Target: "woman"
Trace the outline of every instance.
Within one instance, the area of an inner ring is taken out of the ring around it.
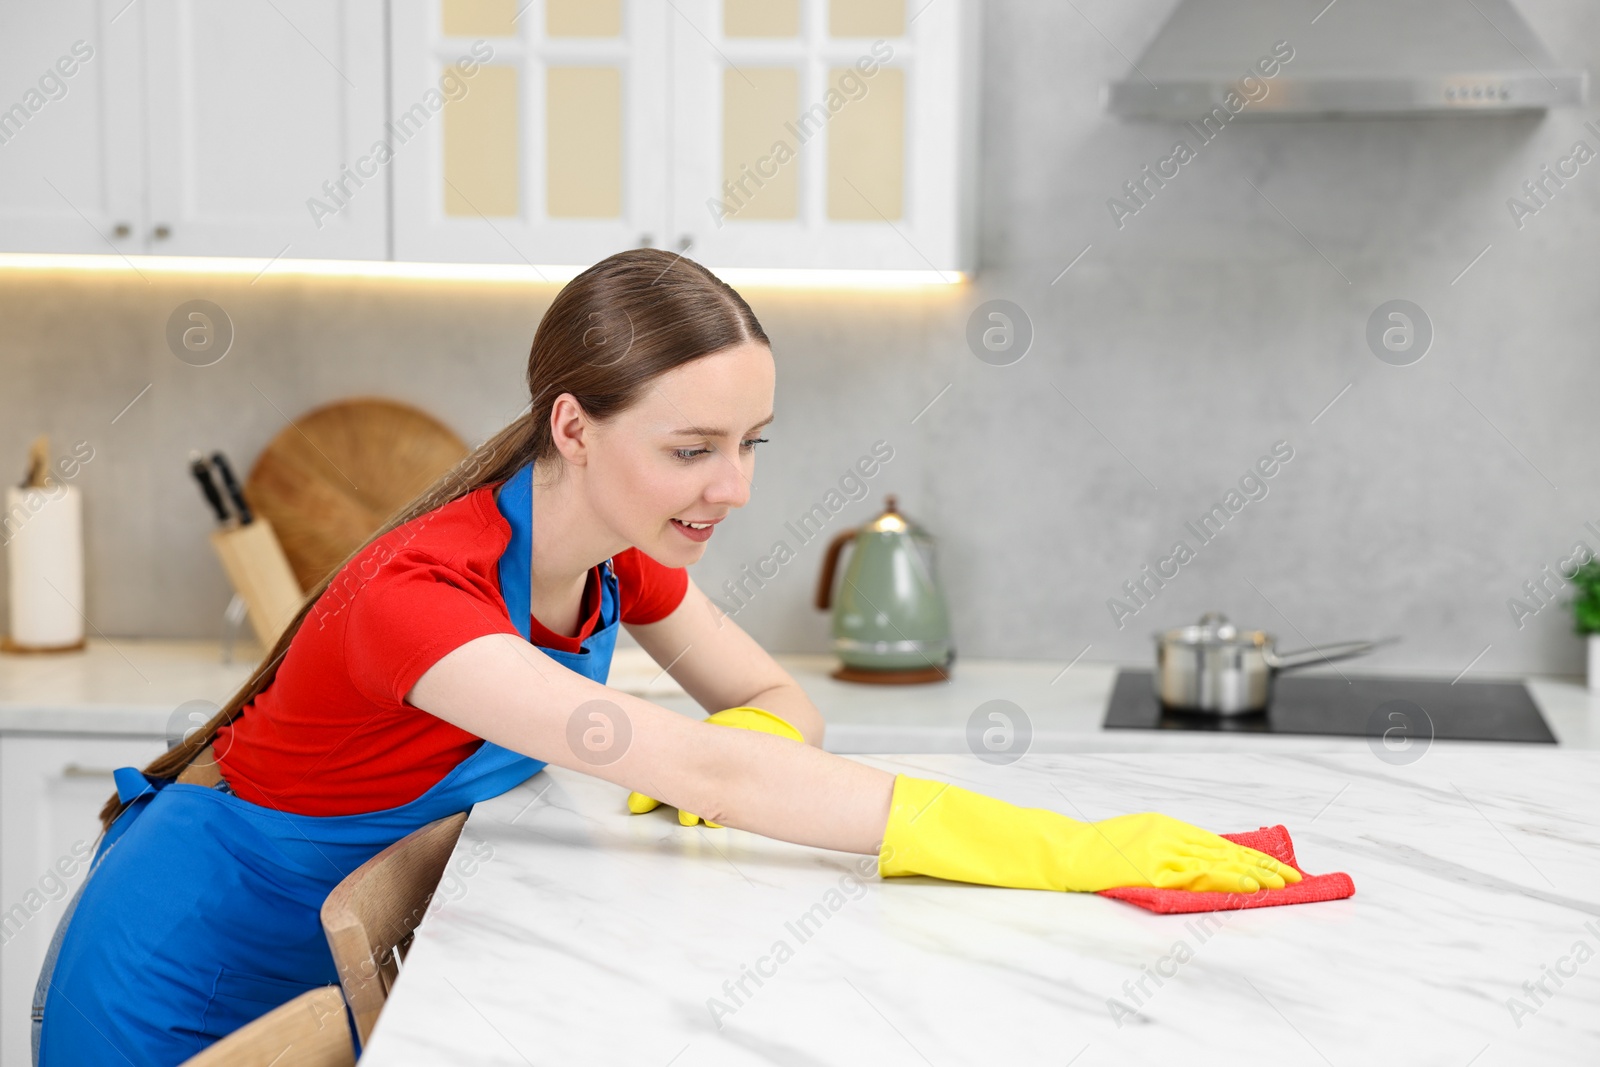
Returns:
[[[683,568],[699,559],[712,528],[750,498],[758,431],[772,421],[775,373],[767,337],[744,300],[696,262],[646,248],[617,254],[586,270],[560,291],[535,332],[527,373],[532,407],[399,513],[314,590],[255,674],[210,723],[144,769],[120,768],[92,868],[44,967],[40,1061],[46,1067],[99,1063],[173,1065],[302,991],[339,980],[318,922],[325,895],[362,862],[414,829],[515,787],[550,762],[633,789],[627,807],[640,814],[664,800],[688,823],[730,826],[797,843],[878,856],[881,875],[925,874],[991,885],[1083,891],[1125,884],[1248,891],[1299,880],[1294,869],[1193,826],[1147,812],[1088,825],[1042,809],[1025,809],[939,782],[888,773],[821,750],[824,720],[793,679],[696,587]],[[724,709],[702,723],[604,685],[619,623],[704,707]],[[213,787],[174,779],[210,746],[222,779]]]

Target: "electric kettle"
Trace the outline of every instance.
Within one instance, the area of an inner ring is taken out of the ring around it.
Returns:
[[[884,512],[863,526],[840,532],[827,547],[816,595],[817,609],[832,612],[832,644],[843,665],[831,675],[840,680],[885,684],[906,684],[947,681],[954,657],[946,601],[934,569],[934,538],[897,511],[895,496],[888,495]],[[848,544],[854,547],[835,596],[835,576],[841,554]]]

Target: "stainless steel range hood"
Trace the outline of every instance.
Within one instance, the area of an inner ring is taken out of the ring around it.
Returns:
[[[1493,114],[1583,105],[1587,99],[1587,71],[1558,65],[1509,0],[1336,0],[1324,7],[1325,0],[1180,0],[1128,77],[1105,87],[1107,110],[1121,118],[1188,119],[1225,105],[1237,117],[1309,117],[1342,115]]]

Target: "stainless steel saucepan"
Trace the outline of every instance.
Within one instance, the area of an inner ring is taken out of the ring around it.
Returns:
[[[1264,710],[1270,700],[1273,678],[1279,671],[1363,655],[1397,638],[1374,641],[1351,641],[1282,654],[1275,650],[1273,637],[1262,631],[1241,631],[1221,613],[1206,613],[1198,623],[1156,633],[1156,669],[1153,676],[1155,692],[1163,705],[1171,709],[1226,715],[1242,714]]]

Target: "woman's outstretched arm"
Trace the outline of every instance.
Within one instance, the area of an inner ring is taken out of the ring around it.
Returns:
[[[437,660],[418,680],[406,697],[408,703],[496,744],[555,765],[592,775],[719,823],[790,842],[862,854],[876,854],[884,837],[895,775],[810,746],[768,734],[707,724],[596,682],[565,667],[519,637],[500,633],[471,640]]]
[[[1075,891],[1139,885],[1213,892],[1252,892],[1299,882],[1299,872],[1272,857],[1159,813],[1137,813],[1086,824],[1046,809],[1024,808],[937,780],[890,774],[782,736],[703,723],[597,683],[564,667],[521,638],[502,634],[473,639],[441,658],[417,681],[407,699],[416,706],[511,750],[602,778],[715,822],[796,843],[880,857],[881,875],[922,874],[985,885]]]

